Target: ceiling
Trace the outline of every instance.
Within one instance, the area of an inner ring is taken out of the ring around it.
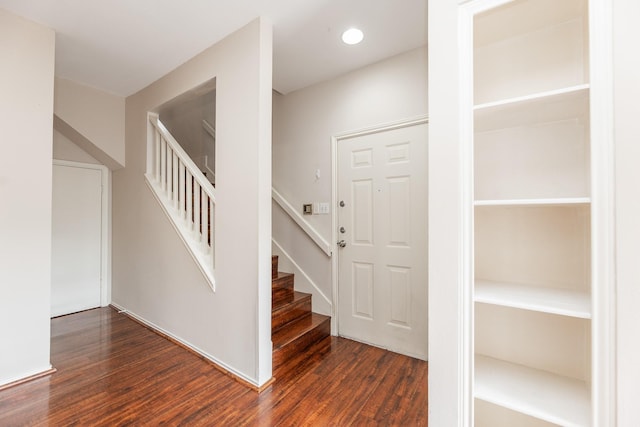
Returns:
[[[274,26],[273,88],[282,93],[287,93],[336,76],[427,43],[427,0],[136,0],[0,0],[0,8],[52,28],[56,31],[56,75],[122,96],[133,94],[259,16],[269,17]],[[365,33],[364,42],[355,46],[344,45],[340,40],[341,32],[352,26],[360,27]]]

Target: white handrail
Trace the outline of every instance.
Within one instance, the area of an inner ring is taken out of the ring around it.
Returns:
[[[201,172],[199,168],[160,121],[158,115],[149,113],[149,120],[154,127],[158,130],[171,148],[178,156],[181,162],[191,171],[199,171]],[[211,183],[206,178],[203,174],[193,174],[194,178],[207,194],[215,203],[215,189]]]
[[[276,189],[272,187],[272,198],[291,218],[311,239],[327,256],[331,257],[332,253],[331,246],[309,222],[305,220],[299,212],[279,193]]]

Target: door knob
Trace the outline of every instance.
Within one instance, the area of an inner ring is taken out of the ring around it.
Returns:
[[[346,242],[345,240],[341,240],[337,242],[337,245],[341,248],[347,247],[346,246]]]

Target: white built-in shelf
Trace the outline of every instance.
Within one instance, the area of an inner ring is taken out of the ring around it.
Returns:
[[[589,197],[568,197],[566,198],[547,198],[525,199],[505,199],[483,200],[478,200],[474,201],[474,206],[554,206],[577,205],[588,205],[591,201]]]
[[[588,117],[589,105],[589,84],[583,84],[569,87],[485,103],[474,106],[475,131],[479,132],[502,128],[506,128],[556,121]]]
[[[476,280],[474,290],[474,302],[483,303],[528,310],[586,319],[591,319],[591,302],[590,295],[586,292],[574,291],[570,290],[537,286]]]
[[[507,408],[553,423],[564,426],[590,426],[591,411],[589,386],[586,382],[519,365],[480,355],[475,355],[475,378],[474,397]]]
[[[585,13],[581,1],[571,0],[537,0],[533,2],[523,2],[516,7],[512,7],[508,4],[502,7],[500,11],[493,10],[489,13],[476,16],[476,21],[474,41],[476,47],[520,37],[524,34],[533,32],[541,29],[564,24],[568,21],[581,17]]]

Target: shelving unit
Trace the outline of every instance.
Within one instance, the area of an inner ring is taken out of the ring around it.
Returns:
[[[515,364],[483,356],[476,356],[475,362],[476,378],[476,398],[484,400],[542,420],[564,426],[582,426],[589,425],[590,407],[589,401],[590,395],[588,386],[585,382],[557,375]]]
[[[589,0],[475,0],[467,4],[474,11],[470,30],[473,40],[473,107],[470,113],[473,119],[473,258],[474,340],[475,356],[473,389],[476,402],[482,402],[475,418],[476,426],[538,425],[590,426],[592,414],[592,323],[593,315],[591,224],[592,197],[591,166],[592,161],[590,104],[591,92],[589,61]]]

